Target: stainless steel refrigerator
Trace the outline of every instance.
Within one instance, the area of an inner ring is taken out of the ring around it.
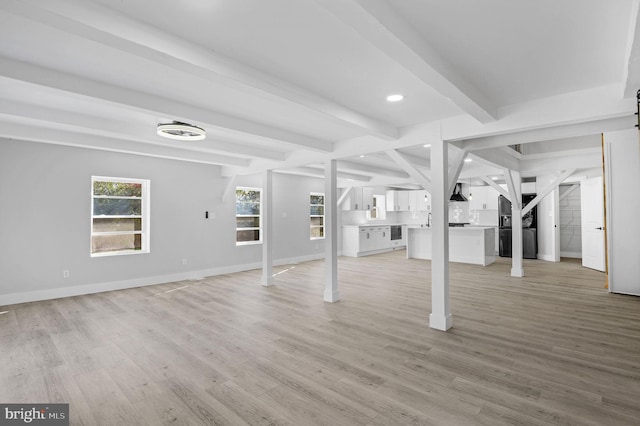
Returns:
[[[504,257],[512,257],[512,206],[510,201],[505,197],[500,194],[498,207],[499,239],[499,256]],[[532,259],[537,259],[537,207],[534,207],[522,218],[523,258]],[[525,206],[535,198],[536,194],[522,194],[522,205]]]

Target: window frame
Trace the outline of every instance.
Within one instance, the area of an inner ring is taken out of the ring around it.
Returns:
[[[91,257],[104,257],[128,255],[146,254],[150,253],[150,180],[146,179],[114,177],[100,176],[92,176],[90,190],[91,213],[90,220],[90,244],[89,248]],[[110,216],[94,214],[94,199],[141,199],[141,215],[116,215]],[[135,235],[140,233],[141,243],[141,250],[135,250],[128,249],[115,251],[101,252],[93,252],[93,236],[123,235]],[[94,193],[94,182],[111,182],[141,184],[141,197],[116,196],[96,196]],[[134,230],[130,231],[94,232],[94,219],[103,219],[105,218],[124,218],[141,219],[141,229],[138,231]]]
[[[310,229],[310,240],[321,240],[326,238],[325,230],[326,232],[325,223],[325,214],[326,198],[325,193],[317,192],[310,192],[309,197],[309,207]],[[314,206],[322,206],[323,215],[315,215],[311,214],[311,208]],[[323,204],[311,204],[311,196],[323,196]],[[316,237],[312,236],[312,230],[315,228],[322,228],[322,237]],[[313,218],[318,218],[318,217],[322,218],[322,225],[313,225],[312,222]]]
[[[263,208],[263,188],[240,186],[236,186],[236,199],[235,204],[236,212],[235,216],[236,224],[235,228],[236,240],[236,246],[263,244],[263,214],[262,216]],[[237,190],[252,191],[259,192],[259,215],[238,215],[237,210],[238,201],[237,194]],[[250,241],[238,241],[238,231],[247,231],[249,230],[258,231],[259,239]],[[238,227],[238,218],[245,218],[248,217],[257,217],[260,225],[257,227]]]

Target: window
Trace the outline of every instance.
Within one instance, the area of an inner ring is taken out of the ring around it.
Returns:
[[[120,178],[98,177],[93,176],[92,181],[92,201],[91,256],[99,256],[141,253],[149,252],[149,190],[150,182],[146,180]]]
[[[236,187],[236,244],[239,245],[260,243],[261,241],[261,194],[262,190],[258,188],[254,188]]]
[[[325,237],[324,230],[324,203],[325,197],[323,193],[310,193],[310,239],[321,239]]]

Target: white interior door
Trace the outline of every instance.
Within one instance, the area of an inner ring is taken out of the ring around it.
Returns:
[[[582,235],[582,266],[605,272],[604,206],[602,177],[597,177],[583,180],[580,185],[581,191],[581,213]]]

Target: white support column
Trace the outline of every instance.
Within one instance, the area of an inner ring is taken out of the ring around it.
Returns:
[[[464,165],[464,160],[466,159],[468,152],[463,150],[459,150],[455,155],[454,160],[453,158],[452,166],[448,173],[448,193],[452,194],[456,185],[459,176],[461,172]]]
[[[452,317],[449,304],[449,240],[448,217],[449,184],[448,179],[448,144],[444,141],[437,141],[431,145],[431,161],[432,217],[433,221],[432,240],[432,261],[431,266],[432,272],[431,287],[432,311],[429,317],[429,327],[440,330],[445,331],[452,327]]]
[[[512,237],[512,263],[511,276],[516,277],[524,277],[523,260],[523,247],[522,224],[522,207],[521,184],[521,176],[519,172],[511,170],[505,171],[505,176],[511,197],[512,207],[511,221]]]
[[[338,290],[337,265],[337,173],[336,160],[332,159],[325,162],[325,243],[325,281],[324,302],[337,302],[340,298]]]
[[[263,267],[262,286],[270,286],[275,284],[273,273],[273,197],[272,170],[265,170],[263,174],[262,207],[261,205],[262,221],[262,240],[263,257],[262,259]]]

